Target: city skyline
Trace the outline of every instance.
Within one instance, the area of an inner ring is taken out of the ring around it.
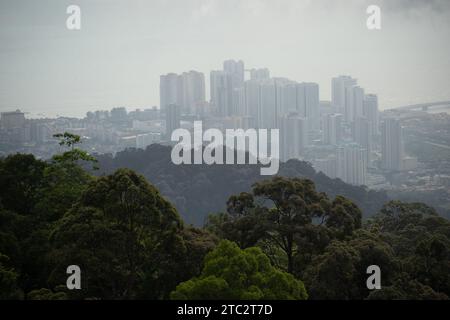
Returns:
[[[230,59],[243,60],[248,68],[269,68],[272,77],[284,77],[300,82],[316,82],[321,87],[320,100],[331,100],[331,78],[341,74],[349,74],[356,78],[361,86],[378,95],[380,109],[416,103],[450,99],[449,84],[450,48],[446,37],[450,29],[450,4],[444,1],[414,2],[400,1],[393,4],[386,1],[375,1],[382,11],[382,30],[370,31],[365,26],[368,1],[348,1],[333,6],[330,1],[266,1],[200,1],[153,1],[149,4],[143,1],[133,1],[126,4],[115,1],[104,2],[76,1],[82,12],[82,30],[69,32],[65,25],[67,1],[61,1],[56,4],[48,2],[4,1],[0,4],[1,26],[0,39],[4,45],[0,50],[0,111],[22,110],[34,114],[44,112],[49,116],[62,115],[82,117],[88,110],[125,106],[131,108],[159,106],[158,84],[160,75],[195,70],[205,75],[206,96],[209,97],[209,71],[221,69],[221,62]],[[169,23],[175,19],[183,28],[175,28]]]
[[[61,128],[69,128],[83,134],[86,139],[94,141],[98,140],[116,145],[112,150],[126,146],[144,149],[153,143],[174,144],[174,151],[189,141],[183,153],[190,152],[191,135],[204,137],[196,124],[210,128],[215,134],[220,133],[220,137],[214,138],[214,147],[223,148],[223,133],[234,139],[241,139],[236,148],[256,156],[255,151],[261,147],[255,138],[255,129],[275,130],[276,139],[270,142],[270,150],[276,154],[276,158],[285,161],[292,159],[306,159],[312,162],[313,166],[327,175],[355,185],[367,185],[368,168],[373,168],[374,160],[379,157],[376,153],[380,119],[377,94],[369,94],[359,85],[358,80],[346,74],[331,78],[332,96],[329,102],[319,101],[320,89],[317,83],[296,82],[286,78],[271,77],[268,69],[246,69],[244,61],[224,60],[222,70],[211,70],[209,104],[205,92],[205,78],[203,73],[191,71],[178,74],[170,73],[160,76],[160,109],[152,108],[128,113],[125,107],[114,108],[110,111],[89,111],[80,122],[69,118]],[[1,112],[0,127],[4,142],[19,142],[39,145],[51,142],[51,132],[57,130],[55,125],[26,121],[23,113],[18,110],[14,112]],[[402,144],[400,133],[398,143],[389,148],[383,143],[381,147],[383,169],[401,171],[405,168],[414,168],[415,164],[409,167],[403,166],[404,154],[396,155],[398,145]],[[396,158],[397,165],[385,165],[388,158]],[[394,136],[387,138],[383,130],[383,141],[396,141]],[[249,71],[250,79],[246,79],[245,72]],[[248,146],[244,140],[249,137]]]
[[[244,315],[277,319],[281,311],[302,315],[304,307],[295,301],[450,300],[450,5],[448,0],[0,0],[0,300],[35,302],[48,300],[145,301],[172,301],[150,315],[173,318],[234,318]]]

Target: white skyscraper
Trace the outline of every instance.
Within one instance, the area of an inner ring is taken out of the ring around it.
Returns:
[[[257,122],[259,128],[270,129],[277,128],[277,122],[276,89],[276,84],[274,79],[268,79],[270,80],[265,80],[260,83],[260,96],[258,110],[258,117]]]
[[[173,73],[168,73],[170,74],[160,76],[160,107],[162,112],[164,112],[167,106],[173,104],[178,105],[181,109],[181,113],[194,114],[197,108],[205,103],[205,83],[204,74],[196,71],[188,71],[190,72],[185,72],[180,75]]]
[[[210,76],[210,87],[211,103],[213,107],[218,115],[224,117],[233,115],[233,98],[232,77],[230,74],[224,71],[211,71]]]
[[[191,114],[195,114],[198,108],[202,106],[205,102],[205,81],[204,74],[196,71],[190,71],[188,72],[184,72],[181,76],[181,100],[180,105],[182,108],[184,113]]]
[[[171,135],[172,133],[175,129],[180,128],[181,116],[181,107],[175,104],[171,104],[167,106],[166,107],[166,139],[170,141]]]
[[[297,83],[293,81],[286,79],[277,79],[277,116],[281,117],[290,113],[294,112],[298,112],[297,107]]]
[[[345,93],[345,97],[344,118],[347,123],[352,123],[357,117],[361,117],[363,115],[364,93],[364,89],[358,86],[354,85],[355,86],[350,86],[346,87]]]
[[[398,171],[402,169],[403,151],[402,133],[402,129],[399,119],[389,118],[384,120],[381,126],[381,150],[382,152],[381,167],[386,170],[391,171]]]
[[[270,78],[270,73],[269,69],[265,68],[261,68],[259,69],[251,69],[250,72],[250,80],[265,80]]]
[[[365,159],[367,164],[370,164],[371,158],[372,144],[373,146],[372,133],[370,123],[368,119],[364,117],[357,117],[354,122],[352,128],[353,141],[360,145],[365,151]]]
[[[379,122],[378,103],[378,99],[376,95],[372,94],[366,94],[364,100],[363,115],[369,120],[371,128],[371,132],[373,136],[375,136],[379,135]]]
[[[251,117],[255,118],[255,125],[259,128],[279,128],[281,124],[280,122],[283,117],[291,113],[297,113],[300,117],[305,118],[308,125],[308,130],[320,130],[319,87],[316,83],[300,83],[284,78],[269,78],[271,79],[259,80],[254,79],[245,81],[244,85],[245,105],[245,115]]]
[[[225,60],[223,64],[223,71],[231,75],[232,79],[232,88],[242,88],[244,83],[244,73],[245,71],[244,66],[244,62],[241,60],[237,61],[233,60]]]
[[[245,95],[245,89],[246,88],[243,87],[239,88],[234,88],[233,91],[233,107],[232,114],[238,116],[246,116]]]
[[[308,138],[307,123],[305,118],[299,116],[298,113],[291,113],[282,117],[281,116],[280,127],[280,153],[282,156],[282,160],[286,161],[290,159],[297,159],[301,158],[308,144]]]
[[[25,115],[26,114],[17,109],[16,111],[6,112],[1,112],[0,117],[0,127],[6,129],[4,130],[9,130],[17,128],[23,128],[25,125],[26,120]]]
[[[353,77],[343,75],[343,76],[336,77],[332,79],[332,105],[336,108],[336,112],[344,114],[346,101],[346,88],[357,84],[357,80],[352,78]]]
[[[343,117],[342,114],[326,114],[323,118],[323,143],[329,145],[338,145],[341,143],[342,135],[342,121]]]
[[[252,118],[254,124],[257,129],[258,125],[259,114],[260,94],[260,80],[249,80],[245,82],[244,86],[245,98],[245,115]]]
[[[180,104],[179,97],[180,88],[179,81],[179,76],[174,73],[168,73],[170,74],[160,76],[160,108],[161,112],[165,112],[166,107],[171,104]]]
[[[231,105],[230,107],[231,109],[227,116],[242,116],[244,111],[242,102],[244,99],[243,94],[244,96],[243,86],[244,88],[245,73],[244,62],[241,60],[237,61],[233,60],[226,60],[223,64],[223,71],[228,74],[231,78],[231,87],[227,90],[231,90]]]
[[[365,149],[361,148],[358,144],[352,144],[344,146],[337,148],[337,177],[347,183],[355,185],[365,185],[367,177],[367,164],[365,160]]]
[[[319,98],[319,88],[318,84],[314,83],[301,83],[297,85],[297,110],[299,114],[307,119],[308,123],[308,130],[319,130],[320,126],[320,121]]]

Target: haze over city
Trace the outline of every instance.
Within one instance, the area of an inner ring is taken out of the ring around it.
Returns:
[[[234,319],[239,316],[276,319],[282,314],[303,314],[309,305],[316,316],[325,309],[336,314],[342,306],[318,307],[327,300],[397,300],[450,300],[450,40],[450,0],[0,0],[0,304],[4,312],[4,300],[26,300],[25,309],[12,304],[12,314],[38,306],[38,300],[77,300],[77,312],[85,299],[102,309],[102,301],[139,300],[148,313],[170,319]],[[117,310],[128,316],[136,307]],[[315,303],[298,304],[298,300],[319,300]],[[413,310],[416,304],[408,302],[408,310]]]
[[[262,0],[240,1],[94,1],[76,1],[82,10],[82,30],[71,31],[66,28],[66,8],[74,1],[6,1],[0,2],[0,111],[10,111],[18,108],[33,115],[42,113],[48,116],[62,115],[82,117],[89,110],[124,106],[130,109],[159,106],[159,75],[171,72],[180,73],[191,69],[205,73],[207,97],[209,101],[209,71],[221,68],[222,61],[232,58],[244,60],[246,68],[268,68],[274,77],[285,77],[297,81],[315,82],[320,85],[320,100],[331,100],[331,78],[340,74],[349,74],[358,79],[358,83],[379,96],[379,109],[418,103],[450,99],[450,46],[447,39],[450,29],[450,1],[310,1],[298,0],[268,1]],[[370,31],[366,27],[366,9],[369,4],[379,5],[381,9],[382,29]]]

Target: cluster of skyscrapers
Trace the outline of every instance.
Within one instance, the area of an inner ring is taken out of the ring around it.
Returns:
[[[323,114],[322,123],[322,141],[324,145],[334,146],[334,151],[325,157],[312,160],[317,169],[334,178],[339,178],[348,183],[362,185],[367,183],[367,168],[379,169],[383,171],[399,171],[403,169],[403,159],[402,128],[398,119],[390,118],[384,118],[380,127],[380,117],[378,109],[378,97],[373,94],[366,94],[364,89],[358,85],[357,80],[349,76],[340,76],[332,79],[332,97],[328,113]]]
[[[414,159],[403,157],[402,128],[399,120],[378,112],[378,99],[376,95],[366,93],[357,80],[349,76],[338,76],[331,80],[331,101],[320,100],[319,85],[315,83],[299,82],[280,77],[271,77],[268,68],[246,69],[243,61],[226,60],[221,70],[211,70],[209,77],[209,100],[206,96],[205,75],[197,71],[184,72],[180,74],[171,73],[160,76],[160,108],[145,109],[128,112],[125,107],[114,108],[110,111],[88,112],[84,120],[66,118],[29,120],[19,110],[1,113],[0,126],[0,141],[8,144],[39,145],[52,140],[52,134],[66,130],[88,137],[102,144],[95,146],[95,150],[109,151],[106,144],[113,144],[110,149],[114,152],[119,146],[144,148],[150,144],[170,141],[172,130],[183,127],[191,130],[193,121],[202,120],[204,129],[215,128],[222,130],[229,129],[279,129],[279,160],[300,159],[308,161],[318,170],[333,178],[338,178],[350,184],[361,185],[369,184],[370,173],[382,174],[401,171],[414,165]]]
[[[357,80],[349,76],[339,76],[332,79],[331,101],[320,101],[318,83],[300,82],[280,77],[271,77],[268,68],[246,69],[243,61],[226,60],[223,64],[223,69],[210,71],[210,100],[206,102],[205,87],[205,77],[201,72],[193,71],[176,74],[171,73],[160,76],[160,110],[166,121],[166,138],[170,138],[171,131],[179,127],[182,119],[199,119],[222,124],[222,129],[231,128],[280,129],[280,158],[285,161],[293,158],[309,160],[319,170],[332,177],[339,178],[348,183],[359,185],[366,184],[368,168],[375,167],[381,170],[397,171],[402,169],[402,131],[399,121],[395,119],[385,119],[381,125],[378,109],[378,99],[376,95],[366,93]]]

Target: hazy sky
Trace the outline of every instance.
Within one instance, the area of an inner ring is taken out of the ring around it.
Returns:
[[[289,77],[293,80],[320,83],[320,95],[322,100],[330,99],[330,78],[343,73],[357,78],[367,92],[379,94],[381,108],[407,104],[450,99],[450,1],[444,0],[168,0],[0,0],[0,112],[17,108],[36,114],[40,113],[82,116],[88,110],[125,106],[131,108],[159,105],[159,74],[196,70],[205,72],[208,87],[210,70],[221,69],[223,60],[231,58],[244,60],[246,68],[267,67],[273,76]],[[80,5],[82,14],[82,28],[79,32],[66,30],[66,7],[71,4]],[[369,4],[380,5],[382,12],[382,30],[370,32],[366,27],[366,9]]]

